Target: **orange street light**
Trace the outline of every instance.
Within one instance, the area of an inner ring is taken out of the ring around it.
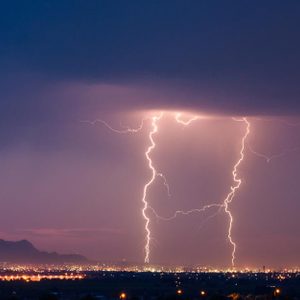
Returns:
[[[177,290],[177,295],[182,295],[183,293],[184,292],[180,289]]]
[[[276,288],[274,292],[275,297],[276,296],[279,296],[281,294],[281,290],[278,288]]]

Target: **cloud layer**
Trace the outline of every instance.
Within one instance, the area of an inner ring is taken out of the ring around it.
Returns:
[[[52,85],[74,83],[74,94],[77,84],[111,84],[111,95],[120,85],[135,90],[134,104],[138,107],[144,106],[153,108],[168,107],[177,107],[233,114],[299,114],[300,106],[298,98],[299,92],[300,67],[299,62],[300,44],[298,37],[300,5],[297,1],[253,1],[249,2],[215,1],[152,1],[147,3],[138,1],[72,1],[30,2],[14,1],[3,4],[0,15],[2,36],[0,41],[1,61],[1,80],[10,76],[10,86],[21,91],[16,102],[39,108],[44,97],[35,95],[42,80]],[[100,91],[97,97],[100,110],[103,106],[118,109],[120,102],[113,97],[108,97]],[[29,73],[34,86],[25,95],[22,90],[27,83],[13,74],[17,72]],[[64,106],[65,98],[64,87],[60,86],[61,94],[55,98],[48,99],[46,106],[58,102]],[[131,109],[132,102],[125,98],[121,103]],[[1,102],[10,95],[3,93]]]

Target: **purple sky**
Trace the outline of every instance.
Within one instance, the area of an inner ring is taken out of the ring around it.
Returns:
[[[116,134],[100,123],[93,125],[79,122],[88,118],[86,107],[82,105],[82,112],[78,111],[64,120],[59,119],[52,125],[57,129],[48,131],[48,124],[43,124],[38,128],[28,127],[24,135],[1,150],[1,199],[2,205],[0,222],[2,237],[11,240],[27,238],[42,249],[64,252],[78,252],[92,258],[107,261],[143,261],[145,236],[141,197],[143,187],[151,175],[144,154],[149,142],[150,120],[146,121],[141,132],[134,134]],[[300,143],[299,138],[300,126],[292,126],[287,122],[296,123],[299,118],[267,117],[260,118],[252,116],[248,118],[251,123],[251,132],[248,141],[252,150],[268,155],[286,153],[268,163],[264,159],[253,154],[247,145],[245,152],[245,158],[239,169],[239,175],[243,181],[242,185],[230,207],[234,217],[233,236],[238,245],[236,263],[240,266],[295,266],[299,260],[300,243],[298,235],[300,225],[298,216],[300,188],[298,184]],[[155,135],[156,147],[151,156],[156,169],[165,175],[170,186],[171,198],[167,196],[163,183],[159,178],[149,191],[147,199],[160,215],[170,217],[177,210],[187,210],[211,203],[221,203],[226,196],[232,183],[231,170],[237,159],[245,124],[233,120],[228,116],[214,116],[208,119],[200,119],[185,127],[175,122],[174,111],[168,111],[159,123],[159,133]],[[230,264],[231,247],[227,239],[228,217],[224,212],[203,223],[215,210],[183,216],[171,221],[157,221],[150,210],[152,237],[150,258],[153,263],[191,264],[226,266]],[[126,111],[122,110],[90,112],[91,120],[96,116],[103,119],[116,128],[120,128],[120,123],[137,128],[142,118],[152,116],[154,111]],[[196,109],[192,114],[206,115]],[[63,89],[60,97],[67,97]],[[117,86],[113,91],[119,92]]]
[[[143,186],[151,176],[144,154],[149,144],[150,119],[146,120],[143,129],[135,134],[116,134],[100,123],[92,125],[81,121],[101,118],[117,129],[122,124],[137,128],[143,118],[152,116],[154,112],[166,111],[159,125],[159,133],[155,135],[156,147],[151,154],[155,167],[167,177],[172,197],[167,196],[163,182],[158,178],[149,191],[147,199],[159,214],[168,217],[179,209],[197,208],[209,203],[222,203],[232,184],[232,168],[238,157],[245,124],[232,120],[233,116],[246,116],[251,124],[251,132],[247,141],[244,160],[237,171],[243,183],[230,206],[234,219],[232,235],[237,244],[236,262],[238,266],[300,266],[299,202],[300,148],[299,53],[300,3],[296,1],[244,1],[239,3],[224,1],[163,1],[72,1],[34,1],[12,1],[3,5],[0,14],[0,64],[0,228],[1,238],[14,240],[26,238],[43,250],[80,253],[94,259],[117,262],[125,259],[131,262],[143,262],[145,241],[144,220],[141,215]],[[150,210],[152,236],[150,261],[154,263],[189,264],[230,266],[231,247],[227,240],[228,216],[223,212],[203,223],[210,213],[181,216],[170,222],[157,221]],[[187,127],[175,123],[174,116],[175,111],[209,117],[197,120]],[[270,162],[253,152],[275,156]]]

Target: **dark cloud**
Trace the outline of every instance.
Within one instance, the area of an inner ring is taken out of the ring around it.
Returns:
[[[187,107],[227,113],[250,114],[298,114],[300,110],[299,93],[300,66],[299,53],[300,43],[298,37],[300,22],[300,3],[296,1],[215,1],[71,1],[12,1],[2,4],[0,16],[2,37],[0,41],[1,61],[3,65],[2,76],[13,71],[33,72],[40,78],[53,83],[68,82],[119,84],[156,90],[156,97],[148,97],[140,92],[134,105],[149,107]],[[118,101],[111,98],[107,106],[115,108],[119,106]],[[65,94],[50,101],[64,101]],[[100,93],[98,102],[106,102]],[[20,82],[15,82],[15,88],[19,89]],[[31,102],[35,100],[25,99],[21,101]],[[34,93],[37,87],[30,89]]]

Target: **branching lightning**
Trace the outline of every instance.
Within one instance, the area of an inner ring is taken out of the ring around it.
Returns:
[[[204,224],[208,222],[209,220],[214,218],[215,217],[219,214],[220,214],[224,207],[224,204],[222,204],[216,212],[211,215],[210,215],[204,219],[201,223],[199,227],[199,230],[203,228]]]
[[[211,208],[216,207],[224,207],[224,204],[218,204],[214,203],[212,204],[205,205],[201,208],[197,208],[185,211],[181,210],[177,210],[171,217],[163,217],[157,214],[155,210],[151,207],[152,210],[157,219],[165,221],[169,221],[173,220],[179,216],[180,215],[189,215],[195,213],[203,212]]]
[[[300,146],[293,147],[291,148],[287,148],[280,152],[273,154],[268,155],[264,153],[258,151],[251,146],[249,142],[248,141],[247,146],[247,147],[251,153],[263,159],[268,163],[269,163],[274,159],[283,157],[289,154],[290,153],[295,152],[300,150]],[[289,122],[283,119],[279,118],[256,118],[256,120],[267,122],[279,122],[286,126],[293,127],[298,127],[300,126],[300,122]]]
[[[171,197],[170,188],[170,187],[164,174],[160,173],[157,173],[157,176],[162,178],[164,186],[165,186],[167,191],[168,197]]]
[[[267,155],[263,153],[261,153],[253,149],[251,145],[248,142],[247,144],[248,148],[252,154],[253,154],[261,158],[265,159],[267,163],[270,163],[272,159],[279,158],[285,156],[290,153],[293,152],[300,150],[300,146],[289,149],[285,149],[285,150],[279,153],[271,155]]]
[[[194,116],[186,120],[184,120],[180,117],[182,117],[182,113],[177,113],[176,112],[175,117],[176,122],[185,126],[188,126],[189,125],[194,121],[198,120],[200,117],[198,116]]]
[[[233,168],[232,175],[234,184],[231,186],[230,191],[226,197],[223,203],[224,203],[224,209],[229,218],[229,225],[227,238],[232,246],[232,257],[231,261],[234,268],[235,262],[236,244],[232,237],[233,217],[233,216],[229,208],[229,204],[231,203],[235,196],[236,191],[238,190],[242,182],[242,181],[238,176],[238,168],[244,159],[244,153],[246,140],[250,132],[250,122],[246,119],[248,118],[244,118],[240,119],[233,119],[236,121],[241,121],[245,123],[246,127],[245,133],[242,138],[241,144],[241,148],[239,154],[239,158],[235,164]]]
[[[109,129],[114,132],[120,134],[136,133],[142,130],[145,122],[146,120],[146,118],[143,118],[139,126],[136,128],[131,128],[127,126],[123,129],[116,129],[114,128],[105,121],[101,119],[97,119],[92,121],[88,120],[83,120],[80,122],[84,123],[87,123],[91,125],[95,125],[97,123],[101,123]],[[123,125],[122,127],[124,127]]]

